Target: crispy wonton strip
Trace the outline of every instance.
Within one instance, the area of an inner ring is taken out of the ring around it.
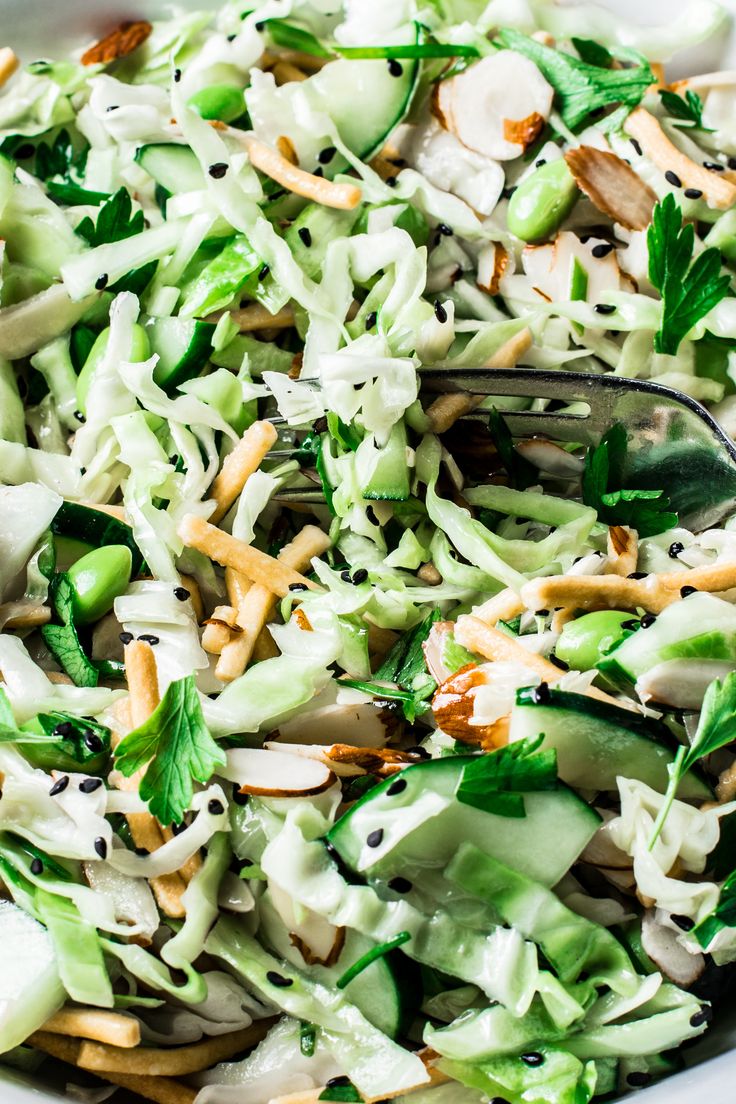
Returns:
[[[245,307],[230,312],[231,318],[241,332],[251,332],[266,329],[285,329],[294,326],[294,313],[292,307],[287,305],[274,315],[259,303],[251,303]]]
[[[197,1090],[165,1077],[144,1076],[110,1072],[99,1075],[111,1083],[130,1090],[145,1099],[153,1101],[157,1104],[193,1104],[197,1094]],[[81,1040],[61,1037],[44,1031],[33,1033],[27,1041],[36,1048],[70,1065],[77,1066],[82,1044]]]
[[[506,588],[488,600],[480,606],[474,609],[473,616],[489,625],[494,626],[501,620],[506,621],[511,621],[524,612],[524,604],[518,594],[510,588]]]
[[[187,547],[193,547],[221,565],[233,568],[253,581],[271,590],[280,597],[285,596],[293,584],[300,584],[310,589],[318,589],[314,583],[274,558],[224,532],[196,515],[185,515],[178,528],[178,534]]]
[[[607,540],[607,548],[610,565],[610,573],[625,578],[636,571],[638,560],[638,535],[636,531],[626,526],[611,526],[608,531]]]
[[[84,1008],[64,1007],[43,1025],[42,1031],[53,1034],[88,1039],[122,1048],[131,1048],[139,1045],[141,1037],[139,1022],[133,1017],[110,1011]]]
[[[202,648],[210,654],[220,655],[223,649],[230,640],[236,619],[236,611],[231,605],[221,605],[214,608],[211,618],[205,623],[202,635]]]
[[[362,190],[354,184],[338,184],[295,167],[275,150],[259,140],[239,132],[233,131],[245,146],[252,165],[287,189],[317,203],[330,207],[349,210],[355,208],[362,201]]]
[[[127,1073],[157,1077],[182,1076],[203,1070],[221,1061],[228,1059],[260,1042],[274,1022],[270,1019],[256,1021],[245,1029],[209,1038],[195,1044],[169,1048],[139,1047],[131,1051],[94,1043],[82,1042],[77,1063],[82,1068],[102,1073]]]
[[[515,367],[523,355],[532,346],[532,335],[530,329],[526,327],[507,340],[487,361],[485,367],[502,369]]]
[[[214,525],[221,520],[241,493],[248,479],[260,466],[264,458],[277,439],[277,431],[269,421],[256,421],[246,430],[238,443],[225,459],[221,469],[211,486],[211,496],[215,501],[216,507],[210,519]]]
[[[679,150],[667,136],[658,120],[642,107],[638,107],[628,117],[623,127],[626,133],[639,142],[645,155],[664,173],[671,171],[679,177],[684,188],[693,188],[701,190],[708,205],[724,211],[736,203],[736,185],[723,177],[722,173],[715,173],[698,164]]]
[[[215,673],[217,678],[227,682],[232,681],[243,673],[252,655],[256,643],[275,607],[277,596],[272,589],[256,583],[252,586],[238,607],[237,624],[242,631],[223,648]],[[278,563],[290,569],[302,572],[308,569],[313,558],[324,553],[331,544],[329,536],[316,526],[308,525],[299,532],[291,543],[282,549],[278,557]]]
[[[483,400],[483,396],[457,392],[439,395],[425,412],[430,421],[431,432],[438,435],[444,433],[452,427],[457,420],[472,410]]]
[[[160,701],[156,662],[152,647],[149,643],[141,640],[133,640],[125,646],[125,668],[130,694],[131,719],[132,727],[137,728],[145,722],[159,705]]]
[[[2,47],[0,50],[0,87],[5,85],[18,68],[20,63],[18,57],[12,49],[8,47]]]

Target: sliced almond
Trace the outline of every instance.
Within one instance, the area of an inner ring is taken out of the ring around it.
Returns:
[[[562,478],[571,479],[577,478],[581,475],[584,465],[583,459],[567,451],[555,443],[542,438],[536,438],[520,442],[515,446],[518,452],[539,470],[548,474]]]
[[[532,114],[523,119],[503,119],[503,130],[504,138],[509,142],[520,145],[526,150],[539,136],[546,123],[545,117],[536,112],[532,112]]]
[[[500,281],[509,266],[509,253],[501,243],[493,242],[481,250],[478,260],[477,282],[479,287],[493,297],[498,295]]]
[[[438,726],[445,734],[463,742],[491,749],[508,743],[508,718],[503,718],[489,725],[473,724],[474,708],[474,697],[472,690],[486,683],[487,673],[477,665],[471,663],[461,668],[447,679],[437,690],[432,701],[432,710]]]
[[[705,957],[699,953],[693,954],[680,944],[676,934],[673,930],[657,921],[655,914],[652,910],[647,910],[642,918],[641,935],[643,949],[649,957],[666,977],[679,986],[687,988],[696,982],[705,969]]]
[[[683,188],[691,188],[700,190],[709,206],[722,210],[732,207],[736,201],[736,185],[724,177],[722,173],[713,172],[698,164],[679,150],[666,134],[658,120],[642,107],[638,107],[628,117],[624,125],[627,134],[638,141],[644,153],[662,173],[674,172],[681,181]]]
[[[10,47],[0,47],[0,87],[6,84],[11,77],[18,69],[20,62],[18,57]]]
[[[218,772],[225,778],[239,785],[241,793],[259,796],[286,797],[316,795],[329,788],[335,781],[335,775],[324,763],[271,750],[240,748],[227,751],[227,765]]]
[[[328,966],[334,965],[343,950],[345,939],[345,928],[335,926],[322,916],[310,909],[302,906],[295,906],[291,896],[272,881],[268,891],[273,905],[290,934],[291,943],[298,949],[306,964]]]
[[[623,159],[610,152],[584,145],[565,152],[565,160],[578,186],[598,209],[616,222],[632,230],[644,230],[650,223],[657,196]]]
[[[627,526],[609,526],[607,541],[610,566],[609,572],[625,578],[636,571],[638,561],[638,535],[636,531]]]
[[[87,66],[99,64],[107,64],[128,56],[142,45],[152,33],[153,28],[150,22],[143,20],[136,21],[126,21],[120,24],[116,29],[85,51],[81,59],[82,65]]]

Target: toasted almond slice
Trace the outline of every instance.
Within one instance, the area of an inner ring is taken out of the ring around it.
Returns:
[[[104,1010],[82,1008],[64,1007],[43,1025],[42,1031],[53,1034],[88,1039],[122,1048],[131,1048],[139,1045],[141,1037],[139,1021],[130,1016]]]
[[[240,785],[240,792],[259,796],[286,797],[315,795],[329,788],[335,781],[335,775],[323,762],[269,750],[246,748],[238,748],[227,751],[227,765],[218,772],[227,780]]]
[[[526,150],[539,136],[546,123],[545,118],[537,112],[533,112],[524,119],[503,119],[503,135],[505,140],[516,145],[520,145]]]
[[[432,701],[432,709],[436,723],[443,732],[454,739],[490,750],[508,743],[509,728],[508,718],[504,717],[489,725],[471,724],[474,714],[474,700],[473,689],[487,682],[487,672],[474,663],[470,663],[451,675],[437,690]]]
[[[392,774],[413,762],[411,756],[399,750],[390,748],[371,748],[357,747],[345,744],[335,744],[325,749],[328,761],[333,764],[359,766],[365,773],[386,774]]]
[[[186,546],[195,548],[222,565],[233,568],[254,582],[262,584],[280,597],[285,597],[292,585],[299,584],[310,589],[318,589],[315,583],[281,563],[276,559],[237,539],[208,523],[198,516],[190,514],[185,516],[178,527],[178,534]]]
[[[503,369],[515,367],[519,361],[532,345],[533,341],[531,331],[527,326],[505,342],[486,362],[485,367]]]
[[[86,66],[100,64],[107,64],[120,59],[126,57],[141,46],[148,38],[153,30],[152,24],[143,20],[122,22],[116,29],[85,51],[81,58],[82,65]]]
[[[501,243],[491,242],[480,251],[478,262],[477,282],[479,287],[493,297],[499,294],[499,284],[508,267],[510,259],[508,251]]]
[[[17,70],[20,64],[19,58],[10,47],[0,47],[0,87],[5,85]]]
[[[236,610],[231,606],[215,606],[212,616],[204,622],[204,627],[202,635],[202,648],[210,654],[220,655],[223,649],[231,640],[233,631],[242,631],[236,624]]]
[[[653,909],[648,909],[642,918],[641,933],[642,947],[658,968],[667,978],[679,986],[688,988],[696,982],[705,969],[705,957],[698,953],[693,954],[680,944],[676,933],[670,928],[658,922]]]
[[[245,307],[229,312],[233,321],[243,333],[269,329],[276,330],[288,329],[294,325],[294,315],[293,308],[288,305],[284,307],[275,314],[270,313],[267,308],[258,303],[250,303]]]
[[[343,948],[345,940],[345,928],[336,926],[311,909],[295,904],[289,894],[274,883],[269,882],[269,891],[271,902],[290,934],[290,939],[308,965],[316,965],[331,966],[337,961]]]
[[[249,477],[258,469],[269,450],[277,440],[277,432],[273,424],[267,421],[256,421],[247,428],[237,444],[224,460],[222,467],[211,487],[211,496],[217,505],[210,519],[214,525],[221,520],[242,491]]]
[[[667,136],[658,120],[642,107],[638,107],[628,117],[624,125],[626,133],[639,142],[645,155],[664,173],[671,170],[679,177],[684,188],[692,188],[700,190],[709,206],[725,211],[736,203],[736,184],[724,178],[723,174],[711,172],[681,152]]]
[[[516,446],[517,451],[540,471],[562,478],[569,479],[579,478],[583,470],[585,460],[568,452],[555,443],[542,438],[537,438],[518,442]]]
[[[636,570],[638,562],[638,535],[636,531],[626,526],[611,526],[608,531],[607,542],[610,565],[610,573],[626,578]]]
[[[650,224],[657,196],[623,159],[610,152],[584,145],[565,152],[565,160],[578,186],[599,210],[615,221],[632,230],[643,230]]]
[[[51,616],[50,608],[39,602],[19,600],[21,601],[10,602],[0,605],[0,630],[22,628],[34,628],[48,623]]]
[[[232,128],[228,131],[245,147],[252,165],[286,189],[322,205],[334,208],[352,210],[362,201],[362,190],[355,184],[337,183],[307,172],[295,166],[281,154],[258,139]]]
[[[260,1042],[274,1020],[260,1020],[252,1023],[249,1027],[223,1035],[212,1037],[192,1045],[167,1048],[139,1047],[132,1050],[126,1050],[95,1043],[83,1042],[80,1048],[77,1064],[82,1068],[102,1073],[129,1074],[158,1078],[183,1076],[206,1069],[210,1066],[234,1056]]]

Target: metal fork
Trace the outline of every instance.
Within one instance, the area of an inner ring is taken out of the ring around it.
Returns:
[[[558,409],[534,411],[503,411],[503,416],[514,439],[540,437],[548,440],[587,445],[597,445],[607,431],[620,422],[627,429],[628,447],[624,474],[628,487],[664,490],[683,525],[698,531],[714,524],[736,509],[736,447],[705,407],[681,392],[651,382],[606,375],[515,368],[509,369],[421,370],[421,391],[432,393],[465,392],[475,395],[549,399],[561,404],[586,403],[588,413],[565,413]],[[324,501],[321,489],[283,488],[278,497],[283,503],[319,503]],[[463,416],[464,420],[487,419],[488,411],[476,410]]]

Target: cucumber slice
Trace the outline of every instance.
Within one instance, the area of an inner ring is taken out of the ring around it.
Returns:
[[[14,904],[0,899],[0,974],[2,981],[0,988],[0,1053],[4,1053],[25,1041],[29,1035],[40,1028],[64,1003],[65,995],[58,973],[52,941],[47,931],[35,920]]]
[[[131,527],[117,518],[103,511],[72,502],[64,501],[51,523],[52,532],[58,535],[75,538],[88,544],[95,548],[115,544],[123,544],[129,548],[133,556],[132,575],[139,574],[143,561],[143,557],[135,541]]]
[[[395,501],[406,501],[410,495],[409,469],[407,465],[407,436],[403,421],[393,425],[386,447],[378,449],[372,436],[366,438],[359,446],[356,455],[356,472],[363,497],[367,499]]]
[[[404,997],[405,987],[401,985],[397,970],[389,955],[375,961],[345,987],[344,992],[347,998],[356,1005],[371,1023],[390,1037],[395,1039],[406,1022],[407,1010]],[[352,929],[346,930],[344,945],[337,960],[331,967],[317,964],[306,965],[301,953],[291,940],[290,935],[273,903],[269,889],[260,898],[262,932],[277,954],[295,967],[306,972],[312,978],[330,987],[334,987],[347,968],[369,951],[373,945],[367,937]]]
[[[206,188],[206,182],[204,174],[196,156],[188,146],[171,143],[153,143],[142,146],[136,151],[135,160],[154,180],[170,194],[179,194]]]
[[[732,661],[736,668],[736,608],[730,603],[709,594],[698,592],[667,607],[648,628],[639,630],[619,644],[597,664],[599,670],[614,681],[623,684],[633,683],[644,673],[660,663],[674,659],[700,659]]]
[[[666,726],[656,721],[587,696],[549,688],[549,699],[540,704],[535,703],[535,691],[529,688],[518,691],[511,717],[509,742],[544,736],[542,747],[556,749],[559,777],[570,785],[584,789],[617,791],[616,777],[620,775],[640,780],[661,793],[665,793],[669,777],[667,768],[674,760],[678,744]],[[713,794],[702,777],[690,771],[683,779],[677,794],[683,799],[709,799]]]
[[[417,764],[401,772],[402,789],[395,791],[396,779],[388,779],[368,792],[337,821],[328,834],[328,840],[350,870],[386,879],[410,869],[444,869],[462,842],[471,841],[488,854],[547,886],[554,885],[575,861],[601,823],[598,814],[564,784],[554,790],[524,794],[525,818],[511,818],[485,812],[453,799],[465,766],[473,756],[453,756]],[[369,847],[367,838],[379,830],[383,833],[379,847]]]
[[[153,318],[144,327],[149,339],[152,353],[158,354],[159,359],[153,377],[156,384],[165,390],[170,390],[182,383],[199,375],[207,362],[212,346],[212,339],[215,329],[215,325],[198,320],[171,317],[167,318]]]

